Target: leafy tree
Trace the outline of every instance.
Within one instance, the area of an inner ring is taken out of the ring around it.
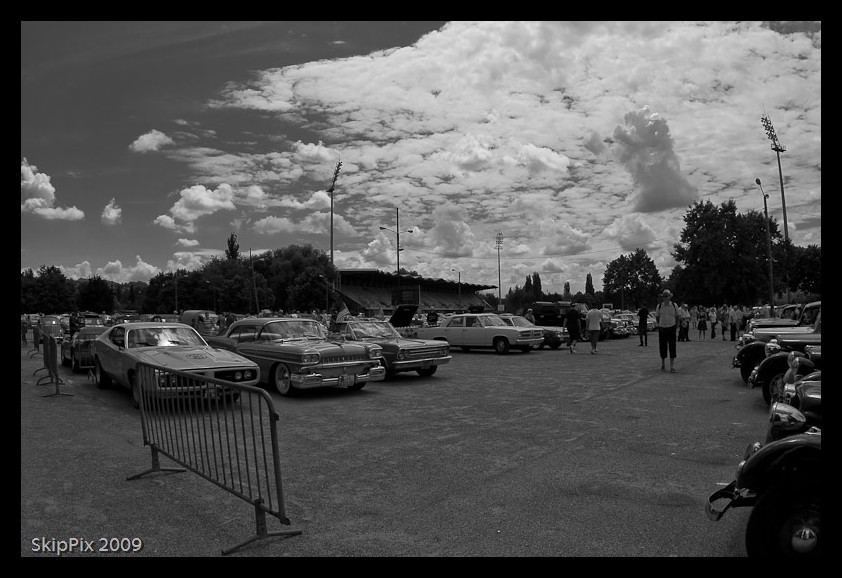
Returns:
[[[100,312],[102,311],[111,312],[113,304],[113,293],[109,284],[98,275],[94,275],[81,283],[79,286],[77,302],[79,310],[86,311]]]
[[[68,312],[74,309],[73,295],[76,287],[57,267],[42,265],[39,269],[35,281],[32,285],[33,295],[32,303],[39,312],[47,314],[59,314]]]
[[[535,301],[535,295],[534,288],[531,275],[527,275],[522,291],[523,293],[523,299],[526,301]]]
[[[563,300],[570,300],[571,296],[570,282],[565,282],[563,286]]]
[[[232,232],[229,237],[227,241],[227,248],[225,252],[226,259],[230,261],[236,261],[240,260],[239,245],[237,242],[237,237],[236,233]]]
[[[662,284],[662,279],[653,260],[649,257],[644,249],[638,249],[627,256],[623,255],[608,263],[603,281],[605,294],[608,300],[620,305],[621,309],[626,309],[656,302],[658,292]]]
[[[709,201],[695,203],[688,210],[684,218],[685,226],[672,254],[678,264],[674,269],[668,283],[682,301],[701,304],[724,303],[756,303],[769,293],[768,276],[768,264],[765,216],[755,210],[743,215],[737,214],[735,201],[729,200],[717,207]],[[773,239],[780,237],[777,224],[770,218],[769,226]]]
[[[586,277],[585,292],[585,294],[592,295],[594,295],[594,288],[592,278],[592,276],[589,272]]]
[[[795,247],[795,257],[794,257],[790,279],[794,289],[814,294],[821,294],[821,246],[813,245],[809,245],[805,248]]]
[[[532,275],[532,288],[535,301],[543,300],[543,296],[542,285],[539,273],[535,272]]]

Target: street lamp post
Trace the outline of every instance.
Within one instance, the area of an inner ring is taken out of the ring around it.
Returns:
[[[496,234],[496,246],[498,254],[498,311],[503,312],[502,301],[501,277],[500,260],[500,252],[502,248],[503,235],[501,231]]]
[[[204,281],[212,287],[213,293],[214,313],[218,313],[217,308],[216,291],[216,287],[214,284],[207,280]]]
[[[400,273],[400,253],[403,249],[400,245],[400,235],[399,212],[399,208],[396,207],[396,229],[394,230],[381,226],[378,228],[381,230],[385,230],[394,233],[396,236],[396,262],[397,284],[397,302],[393,304],[396,306],[400,304],[401,298]],[[410,229],[405,232],[411,233],[414,231]]]
[[[462,311],[461,302],[461,271],[458,270],[454,268],[450,268],[452,272],[457,272],[458,274],[458,307],[460,313]]]
[[[770,290],[770,312],[773,317],[774,315],[774,296],[773,273],[773,266],[771,244],[771,237],[768,213],[767,204],[767,200],[768,195],[763,190],[760,178],[756,178],[755,182],[759,186],[763,196],[765,221],[766,225],[768,261]]]

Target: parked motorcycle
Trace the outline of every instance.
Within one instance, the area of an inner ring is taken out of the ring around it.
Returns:
[[[726,511],[733,507],[753,507],[746,529],[745,544],[748,557],[820,557],[823,545],[821,514],[822,504],[822,479],[821,430],[813,427],[807,431],[764,444],[756,442],[748,446],[743,459],[737,467],[735,478],[728,486],[711,494],[706,505],[706,516],[713,521],[719,521]],[[717,507],[724,500],[724,505]]]

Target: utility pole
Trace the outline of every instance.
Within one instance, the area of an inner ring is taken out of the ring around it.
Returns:
[[[502,296],[500,258],[500,252],[502,248],[503,235],[501,231],[496,234],[496,247],[498,254],[498,312],[502,312],[504,310],[502,300]]]
[[[462,312],[461,301],[461,271],[458,270],[452,267],[451,271],[453,272],[457,272],[458,274],[458,308],[460,313]]]
[[[774,316],[774,296],[773,273],[773,266],[771,244],[771,238],[769,221],[766,198],[769,196],[763,191],[760,179],[756,178],[756,183],[760,188],[764,202],[764,210],[766,226],[767,238],[768,265],[769,271],[770,295],[770,312],[771,316]]]
[[[397,245],[396,249],[397,277],[397,289],[396,302],[394,303],[395,307],[400,304],[401,300],[400,269],[400,253],[403,249],[400,245],[400,233],[399,212],[399,208],[396,206],[396,229],[394,230],[381,226],[378,228],[381,230],[385,230],[396,234],[396,241]],[[412,229],[405,231],[412,234]]]

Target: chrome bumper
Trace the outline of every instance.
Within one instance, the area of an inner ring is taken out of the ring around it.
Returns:
[[[357,384],[372,381],[381,381],[385,379],[386,373],[385,368],[381,366],[376,366],[369,369],[367,373],[345,375],[333,377],[326,377],[321,374],[316,373],[304,374],[291,374],[290,378],[293,385],[299,389],[310,389],[326,387],[332,387],[349,388]]]
[[[394,371],[412,371],[420,369],[426,369],[432,366],[437,366],[449,363],[453,356],[447,356],[445,357],[431,358],[397,361],[391,362],[391,369]]]

